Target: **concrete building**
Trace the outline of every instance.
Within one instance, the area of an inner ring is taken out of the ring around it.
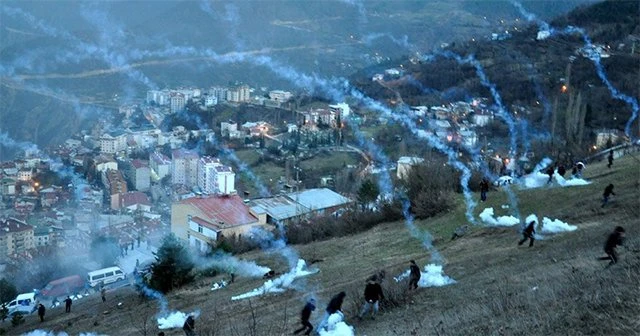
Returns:
[[[101,173],[105,171],[110,169],[113,170],[118,170],[118,164],[116,160],[114,159],[112,155],[107,155],[103,154],[98,156],[94,159],[95,168],[96,166],[96,171]]]
[[[155,152],[150,155],[150,164],[151,174],[154,180],[159,180],[170,174],[171,166],[171,160],[167,156],[159,152]]]
[[[269,92],[269,99],[275,101],[281,102],[285,102],[291,99],[293,96],[291,92],[279,90],[274,90]]]
[[[421,164],[424,160],[424,159],[416,157],[400,157],[397,162],[397,178],[399,179],[403,179],[407,177],[408,177],[410,171],[413,166]]]
[[[17,174],[17,177],[19,181],[23,181],[27,182],[32,180],[31,179],[33,178],[33,171],[30,169],[20,169]]]
[[[247,102],[250,100],[250,89],[248,85],[242,85],[228,90],[227,92],[226,99],[227,101],[236,103]]]
[[[122,174],[119,170],[108,170],[102,173],[102,181],[105,188],[109,193],[109,195],[112,195],[120,193],[125,193],[128,191],[126,182]]]
[[[10,257],[25,253],[29,250],[35,248],[34,234],[34,230],[33,226],[14,218],[10,218],[8,219],[0,220],[0,260],[5,260]]]
[[[187,100],[184,94],[177,92],[172,92],[170,96],[170,109],[171,113],[175,113],[183,111],[186,105]]]
[[[217,86],[215,87],[211,87],[209,90],[209,94],[214,97],[215,97],[218,103],[226,101],[228,89],[224,87]]]
[[[240,236],[245,235],[254,227],[259,226],[258,219],[250,213],[249,208],[238,195],[234,195],[224,196],[192,197],[177,202],[172,205],[171,219],[171,232],[175,234],[180,239],[191,243],[196,246],[195,240],[200,240],[200,244],[207,244],[212,243],[224,236],[228,237],[232,235]],[[212,231],[215,231],[215,235],[210,234],[206,237],[200,230],[198,226],[202,226]],[[200,219],[193,221],[196,217]]]
[[[178,184],[190,187],[196,186],[197,184],[199,155],[194,151],[183,149],[175,149],[172,153],[172,163],[171,167],[172,184],[176,185]]]
[[[127,148],[127,142],[126,144],[127,139],[126,135],[122,132],[112,132],[103,135],[100,139],[100,148],[102,153],[113,154],[118,152],[123,151]]]
[[[132,160],[129,172],[130,177],[133,185],[136,190],[141,191],[148,191],[150,187],[150,172],[149,163],[146,161],[136,159]]]
[[[216,158],[206,156],[200,159],[198,165],[198,187],[206,194],[220,194],[227,195],[235,193],[235,175],[230,167],[224,165]]]

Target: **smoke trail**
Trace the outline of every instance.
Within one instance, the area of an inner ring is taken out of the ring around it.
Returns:
[[[510,153],[514,154],[517,153],[517,133],[516,124],[512,117],[504,105],[500,94],[497,89],[495,84],[490,81],[487,76],[482,65],[478,62],[472,54],[464,58],[462,56],[450,51],[445,51],[436,54],[437,56],[441,56],[450,59],[454,60],[461,65],[470,65],[474,67],[477,75],[480,80],[482,85],[489,89],[497,108],[498,116],[508,125],[510,136]],[[434,59],[431,55],[423,58],[423,60],[430,61]]]
[[[632,110],[632,114],[625,126],[625,135],[631,139],[631,125],[638,117],[638,113],[640,109],[640,105],[636,99],[619,91],[610,81],[601,63],[601,58],[599,52],[592,52],[588,58],[593,62],[598,76],[610,92],[612,97],[628,104]],[[544,39],[550,36],[561,34],[562,35],[579,34],[583,41],[585,50],[596,50],[590,38],[584,29],[579,27],[568,26],[561,30],[550,27],[549,24],[539,19],[533,14],[526,11],[522,5],[514,1],[512,3],[528,21],[537,24],[542,31],[549,33],[541,36],[539,33],[539,39]]]
[[[401,38],[397,38],[389,33],[370,33],[363,36],[361,41],[367,45],[371,45],[374,41],[383,38],[387,38],[397,45],[411,51],[418,50],[415,46],[409,42],[407,35],[403,35]]]

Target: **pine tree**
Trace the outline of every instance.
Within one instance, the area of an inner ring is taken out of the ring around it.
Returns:
[[[150,286],[160,292],[165,293],[189,283],[195,278],[192,272],[194,265],[189,255],[189,251],[185,247],[173,234],[169,234],[164,239],[162,245],[155,254],[156,260],[151,267],[151,273]]]
[[[379,189],[376,183],[369,179],[368,179],[363,182],[358,191],[357,196],[358,201],[362,206],[364,210],[367,204],[374,202],[377,198],[379,194]]]

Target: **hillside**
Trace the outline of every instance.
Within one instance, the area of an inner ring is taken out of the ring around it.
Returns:
[[[545,100],[537,91],[536,85],[551,106],[562,112],[567,105],[569,95],[581,93],[584,101],[591,111],[585,121],[589,130],[604,128],[623,129],[630,115],[628,105],[614,98],[598,76],[593,62],[577,52],[585,44],[578,34],[552,36],[543,40],[535,39],[539,29],[534,23],[516,30],[509,29],[511,37],[501,40],[489,40],[485,37],[456,43],[444,49],[463,56],[473,55],[483,67],[489,80],[494,83],[506,105],[517,104],[541,108],[528,117],[535,126],[549,127],[540,124],[543,119],[542,104],[536,103]],[[604,45],[610,56],[601,60],[602,66],[613,86],[631,97],[640,97],[639,75],[640,63],[640,48],[635,47],[640,39],[640,7],[636,1],[605,1],[594,5],[580,8],[550,22],[551,26],[561,30],[570,25],[584,28],[595,45]],[[381,66],[364,69],[353,77],[353,82],[369,95],[378,99],[393,99],[393,92],[370,79],[374,72],[380,73],[384,69],[402,64],[404,71],[403,79],[388,83],[401,93],[409,105],[423,105],[438,104],[443,101],[462,100],[474,96],[491,97],[487,88],[482,85],[473,67],[458,64],[454,60],[436,57],[434,61],[412,62],[406,59],[395,60]],[[415,82],[419,82],[423,88],[433,89],[425,93]],[[566,84],[570,89],[567,93],[560,90]],[[638,130],[637,123],[631,129]]]
[[[503,17],[510,21],[515,17],[514,9],[505,3],[492,1],[366,2],[366,8],[356,1],[270,2],[239,2],[232,4],[204,1],[124,2],[104,2],[99,4],[46,2],[38,1],[4,1],[3,6],[23,9],[26,15],[13,14],[14,10],[0,11],[0,48],[2,96],[20,96],[21,92],[43,87],[77,97],[107,97],[144,98],[148,86],[126,74],[132,71],[127,65],[131,65],[159,88],[189,85],[205,87],[239,81],[258,87],[298,89],[263,67],[255,67],[243,62],[233,65],[208,62],[206,58],[178,53],[159,58],[148,58],[131,55],[131,50],[161,51],[169,46],[200,49],[210,48],[221,54],[231,51],[248,51],[272,57],[305,73],[316,73],[326,77],[347,76],[357,69],[372,64],[374,54],[393,59],[408,54],[407,49],[397,47],[404,37],[419,49],[428,50],[434,45],[455,40],[466,40],[477,34],[489,34]],[[39,118],[27,120],[23,101],[3,105],[3,129],[18,140],[27,140],[43,146],[63,140],[50,132],[40,133],[22,126],[28,123],[45,128],[46,121]],[[81,116],[69,113],[73,106],[64,102],[43,107],[56,119],[70,121],[58,130],[65,134],[72,134],[80,130]],[[572,0],[541,6],[529,0],[546,17],[554,17],[590,0]],[[35,94],[27,94],[25,100],[36,103],[45,98]],[[105,53],[90,54],[93,48],[106,46]],[[19,85],[12,85],[23,76],[31,76]]]
[[[435,219],[417,222],[418,226],[428,229],[435,237],[435,246],[445,259],[444,272],[458,283],[444,287],[422,288],[414,293],[406,293],[390,279],[406,269],[408,259],[416,259],[421,266],[429,262],[429,256],[409,234],[401,222],[382,224],[364,233],[294,247],[305,260],[318,259],[320,272],[301,283],[305,293],[291,290],[281,294],[273,294],[242,301],[231,301],[230,297],[258,287],[263,280],[240,278],[226,289],[210,292],[208,286],[213,279],[199,279],[196,284],[167,295],[170,309],[186,312],[200,310],[202,314],[196,321],[200,335],[283,335],[295,329],[304,294],[315,293],[322,309],[331,296],[344,289],[348,294],[344,307],[348,323],[354,326],[358,335],[580,335],[588,334],[633,335],[640,331],[637,316],[640,306],[640,291],[637,280],[640,275],[640,175],[637,153],[616,160],[611,170],[602,162],[589,164],[584,177],[593,183],[579,187],[547,187],[517,192],[521,213],[556,218],[579,227],[577,231],[559,234],[538,242],[531,248],[516,245],[520,236],[516,228],[473,227],[471,233],[453,242],[449,240],[452,230],[465,222],[462,200],[458,209]],[[64,314],[61,308],[49,309],[45,323],[36,322],[37,316],[29,316],[25,325],[7,331],[12,335],[35,329],[62,330],[74,334],[85,331],[114,335],[155,335],[157,331],[154,316],[159,309],[155,301],[141,300],[130,287],[108,293],[108,303],[102,304],[95,295],[75,303],[71,314]],[[388,276],[383,284],[394,304],[387,304],[375,321],[355,319],[365,278],[383,268]],[[606,262],[597,260],[607,235],[617,225],[625,226],[627,233],[626,248],[620,248],[621,261],[613,267],[605,268]],[[283,260],[256,251],[240,256],[284,272]],[[490,206],[499,211],[506,198],[504,193],[489,192],[489,201],[476,209],[475,214]],[[600,208],[601,191],[608,183],[614,183],[617,195],[607,208]],[[166,335],[181,335],[182,331],[174,328]],[[317,311],[314,316],[316,324],[321,314]]]

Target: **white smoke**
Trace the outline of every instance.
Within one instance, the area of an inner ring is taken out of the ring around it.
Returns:
[[[532,173],[521,177],[521,186],[526,189],[539,188],[547,185],[549,179],[549,175],[538,171]]]
[[[69,334],[63,331],[59,332],[48,331],[42,330],[37,329],[26,333],[24,333],[20,336],[69,336]],[[78,336],[98,336],[98,334],[91,332],[82,332],[78,334],[80,335]]]
[[[195,318],[199,317],[200,311],[198,310],[192,313],[185,313],[178,311],[171,313],[165,317],[158,318],[157,320],[159,329],[182,328],[187,318],[190,314],[193,314]]]
[[[326,325],[322,329],[318,330],[320,336],[354,336],[355,334],[354,328],[343,321],[344,319],[342,312],[338,311],[337,312],[329,316]]]
[[[418,283],[418,287],[439,287],[457,283],[456,281],[448,276],[444,274],[443,265],[429,264],[424,267],[424,271],[421,272],[421,277]],[[399,282],[409,277],[410,274],[410,270],[407,270],[400,275],[394,278],[395,282]]]
[[[486,208],[479,214],[479,218],[486,224],[490,226],[512,226],[520,223],[519,219],[513,216],[506,216],[494,217],[494,212],[493,208]]]
[[[552,234],[557,233],[577,230],[577,226],[573,225],[563,222],[558,219],[553,220],[543,216],[542,223],[542,227],[540,231],[542,233]]]
[[[525,225],[528,225],[531,221],[535,222],[534,227],[534,228],[538,226],[539,225],[539,221],[537,216],[535,214],[531,214],[525,218]]]
[[[556,181],[559,185],[564,187],[571,186],[579,186],[586,185],[590,184],[590,182],[580,178],[574,178],[568,179],[568,180],[556,173],[554,175]]]
[[[268,280],[260,287],[246,293],[232,297],[232,300],[238,300],[262,295],[268,293],[276,293],[283,292],[292,286],[293,281],[299,278],[314,274],[318,272],[317,268],[312,270],[307,269],[306,263],[303,259],[299,259],[295,268],[275,279]]]
[[[219,254],[211,258],[202,259],[197,261],[198,268],[209,268],[211,267],[223,270],[230,273],[234,273],[241,276],[250,277],[260,277],[271,270],[270,268],[264,266],[260,266],[253,262],[239,259],[231,255],[225,254]]]

